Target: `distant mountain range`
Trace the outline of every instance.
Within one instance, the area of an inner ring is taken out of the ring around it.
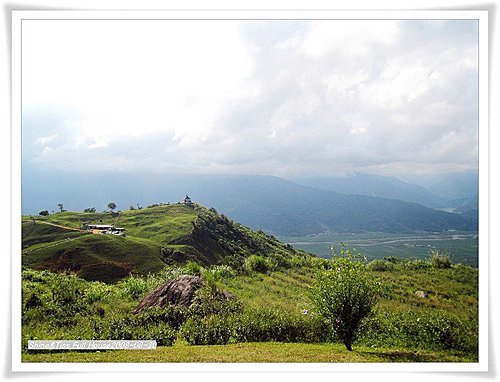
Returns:
[[[356,194],[393,199],[420,204],[432,208],[444,208],[448,207],[448,201],[434,193],[419,185],[415,184],[411,184],[394,177],[357,173],[355,173],[349,176],[335,177],[315,177],[294,179],[293,181],[300,184],[316,188],[348,194]]]
[[[372,196],[360,194],[347,194],[303,185],[272,176],[212,175],[171,175],[159,174],[103,173],[73,174],[53,172],[38,172],[27,169],[23,173],[23,184],[22,193],[24,214],[36,214],[42,210],[57,210],[58,203],[63,203],[66,209],[75,210],[96,207],[97,211],[104,210],[109,202],[117,203],[118,209],[127,210],[130,205],[134,207],[163,202],[174,203],[181,200],[187,193],[194,201],[209,207],[213,207],[230,218],[250,227],[278,235],[295,236],[333,232],[360,232],[364,231],[395,232],[437,231],[453,229],[460,230],[476,230],[476,221],[468,215],[444,212],[413,202],[396,200],[394,192],[399,188],[400,195],[406,187],[407,193],[431,203],[431,194],[417,186],[411,187],[391,177],[387,180],[395,185],[393,194],[388,193],[389,186],[386,187],[386,198]],[[379,190],[384,189],[382,178],[373,177],[373,184],[379,184]],[[439,196],[435,202],[439,205]]]

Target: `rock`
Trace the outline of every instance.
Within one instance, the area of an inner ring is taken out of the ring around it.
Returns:
[[[424,291],[420,290],[415,292],[415,296],[421,298],[426,298],[428,297],[428,293]]]
[[[189,275],[183,275],[175,279],[164,284],[150,293],[141,300],[138,305],[133,311],[133,313],[138,313],[154,306],[159,307],[164,307],[169,304],[185,306],[191,305],[196,291],[204,285],[200,277]]]

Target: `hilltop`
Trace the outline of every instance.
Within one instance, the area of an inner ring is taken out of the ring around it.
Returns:
[[[146,208],[116,212],[91,213],[85,212],[61,212],[46,216],[23,217],[22,225],[23,265],[36,269],[71,272],[85,279],[109,282],[114,282],[130,274],[143,274],[159,272],[166,264],[182,264],[193,261],[206,266],[224,264],[236,267],[241,266],[246,258],[252,255],[292,256],[299,253],[289,245],[279,242],[276,238],[261,231],[256,232],[247,227],[234,222],[214,209],[208,209],[195,203],[191,206],[182,204],[161,204]],[[114,225],[125,229],[125,236],[96,234],[81,228],[86,224]]]

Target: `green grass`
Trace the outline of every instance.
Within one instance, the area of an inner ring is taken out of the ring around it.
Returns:
[[[333,343],[313,344],[268,342],[264,343],[241,343],[224,345],[190,346],[178,341],[173,347],[158,347],[153,350],[132,351],[128,350],[123,350],[96,352],[33,353],[22,355],[22,362],[160,362],[170,363],[183,362],[199,362],[230,363],[253,362],[270,363],[275,362],[312,363],[323,363],[394,362],[477,362],[473,358],[448,352],[428,351],[416,351],[411,349],[358,347],[352,352],[347,351],[343,345]]]
[[[72,239],[83,235],[84,233],[72,231],[38,222],[33,222],[33,220],[24,220],[22,223],[22,239],[23,249],[31,247],[34,248],[33,246],[43,244],[69,239]]]
[[[36,220],[44,221],[63,226],[74,228],[79,228],[84,224],[108,224],[125,228],[128,235],[138,237],[150,239],[158,244],[167,244],[171,241],[183,236],[188,235],[192,229],[192,222],[196,220],[197,215],[193,208],[183,205],[165,205],[156,207],[132,210],[128,210],[114,213],[109,212],[99,213],[67,212],[60,212],[45,217],[37,216]],[[23,223],[31,221],[28,217],[23,217]]]
[[[113,360],[119,362],[266,362],[271,359],[281,362],[477,362],[477,300],[477,269],[464,266],[453,266],[447,269],[435,269],[426,265],[411,269],[412,263],[402,262],[389,271],[381,272],[370,271],[370,276],[382,284],[381,295],[375,314],[367,321],[362,335],[354,345],[354,353],[347,352],[339,343],[319,344],[289,343],[232,343],[222,346],[188,346],[179,339],[173,348],[159,348],[152,352],[135,352],[125,351],[94,353],[22,353],[25,362],[84,362],[88,361],[105,362]],[[90,282],[65,275],[27,270],[23,271],[23,300],[26,305],[34,293],[41,298],[34,307],[23,312],[23,341],[30,339],[91,339],[95,334],[95,325],[114,325],[111,321],[127,319],[143,294],[184,272],[183,269],[167,267],[159,274],[125,279],[114,285]],[[304,267],[263,274],[241,275],[219,278],[215,283],[237,296],[244,308],[244,312],[266,310],[277,312],[285,319],[313,319],[316,313],[309,297],[309,288],[314,278],[314,268]],[[418,297],[414,293],[420,289],[429,293],[427,298]],[[49,320],[39,320],[49,312],[54,312]],[[308,316],[302,316],[302,309],[308,309]],[[67,307],[65,301],[71,301]]]
[[[23,265],[38,269],[47,269],[55,271],[69,271],[85,279],[109,282],[115,282],[131,273],[148,274],[146,273],[160,271],[165,265],[160,258],[161,246],[151,241],[139,238],[108,235],[84,235],[71,240],[65,240],[52,243],[48,246],[35,248],[29,247],[23,256]]]
[[[167,256],[198,256],[198,269],[204,262],[206,269],[201,269],[202,276],[235,295],[243,307],[243,311],[233,312],[230,320],[204,321],[205,317],[190,317],[193,334],[202,322],[229,330],[228,344],[221,346],[189,346],[180,339],[186,318],[177,325],[167,320],[163,339],[179,337],[173,347],[160,347],[154,351],[133,352],[127,351],[99,352],[35,353],[23,351],[23,360],[27,362],[65,361],[126,362],[333,362],[458,362],[477,361],[478,313],[478,269],[457,264],[439,268],[429,261],[395,260],[382,266],[367,269],[369,277],[380,284],[380,298],[375,313],[364,324],[362,336],[354,344],[355,352],[347,352],[339,343],[316,343],[322,341],[336,341],[320,321],[309,295],[317,270],[327,265],[328,261],[294,251],[271,236],[238,225],[212,211],[173,204],[123,212],[119,215],[108,213],[57,213],[39,220],[77,229],[84,223],[112,224],[126,228],[126,236],[84,234],[23,218],[23,265],[31,269],[23,269],[23,344],[29,339],[84,339],[129,336],[153,335],[132,312],[142,296],[158,286],[193,268],[165,264]],[[245,258],[257,253],[270,272],[258,273],[247,266]],[[302,341],[315,343],[233,343],[237,341]],[[221,269],[207,267],[219,260],[230,260]],[[62,273],[40,272],[32,269],[56,271]],[[258,337],[246,336],[250,333],[260,333]],[[79,277],[62,274],[67,271]]]

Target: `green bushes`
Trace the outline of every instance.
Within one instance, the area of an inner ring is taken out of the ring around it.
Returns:
[[[367,264],[367,268],[372,271],[374,271],[381,272],[394,270],[395,266],[394,263],[384,260],[376,259]]]
[[[327,323],[317,316],[304,316],[263,309],[252,309],[241,313],[223,316],[217,315],[211,315],[203,317],[194,316],[188,319],[181,328],[181,333],[184,339],[191,345],[204,345],[225,344],[229,342],[265,342],[269,341],[288,342],[325,342],[332,339],[333,335]]]
[[[101,321],[96,327],[97,338],[101,339],[118,340],[156,340],[158,346],[172,346],[176,338],[176,332],[168,323],[162,322],[152,322],[140,316],[124,316]]]
[[[200,318],[189,318],[185,323],[181,329],[181,333],[184,339],[191,345],[220,345],[227,344],[232,334],[232,330],[224,316],[212,315]]]
[[[454,350],[474,354],[478,353],[478,332],[477,323],[441,311],[425,310],[411,310],[403,312],[380,312],[366,320],[363,324],[361,342],[370,346],[397,346],[413,348],[439,350]]]
[[[433,267],[441,269],[451,268],[452,263],[451,262],[450,255],[448,254],[444,254],[436,250],[432,250],[431,253],[430,263],[431,263]]]
[[[251,309],[240,315],[232,317],[230,322],[233,329],[233,334],[235,342],[263,342],[267,341],[290,342],[326,342],[332,338],[332,332],[326,322],[317,316],[298,315],[265,309]]]
[[[245,270],[249,273],[257,272],[258,273],[267,273],[269,269],[268,263],[265,257],[254,255],[250,255],[245,261],[244,266]]]

